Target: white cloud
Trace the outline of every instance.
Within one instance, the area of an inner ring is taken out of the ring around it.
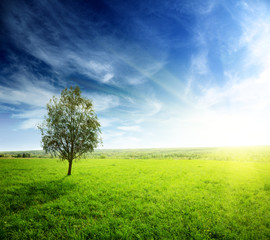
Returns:
[[[143,109],[145,110],[145,116],[150,117],[155,115],[161,111],[162,107],[162,103],[159,101],[153,98],[150,98],[145,100],[145,105],[147,109]]]
[[[112,124],[113,123],[116,121],[117,121],[117,119],[107,118],[105,118],[101,117],[100,119],[99,117],[99,121],[100,123],[102,128],[110,127]]]
[[[205,1],[203,1],[201,7],[198,9],[199,13],[205,15],[211,13],[218,3],[217,1],[209,0]]]
[[[40,124],[43,120],[43,119],[47,112],[45,108],[39,108],[31,110],[26,110],[22,112],[14,114],[12,114],[12,118],[19,119],[21,119],[21,123],[18,129],[36,129],[38,124]]]
[[[48,13],[48,22],[51,19],[54,24],[48,24],[40,26],[36,24],[36,16],[38,13],[32,11],[27,3],[18,3],[17,7],[8,12],[5,22],[10,31],[11,36],[18,46],[31,55],[43,61],[64,76],[75,73],[83,74],[98,82],[116,85],[122,87],[124,83],[133,85],[140,84],[157,72],[164,66],[166,54],[159,50],[159,58],[164,59],[159,61],[144,49],[137,44],[132,42],[128,42],[100,32],[96,24],[88,21],[87,32],[93,34],[93,39],[85,35],[86,31],[81,25],[81,19],[71,12],[67,12],[66,6],[58,2],[53,4],[49,3],[46,4],[38,3],[33,4],[42,4],[43,9],[40,14]],[[123,70],[123,66],[130,68],[133,73],[126,73],[123,78],[123,71],[117,71],[117,69]],[[68,18],[59,17],[68,13]],[[121,83],[116,80],[121,78]]]
[[[93,100],[94,107],[97,112],[101,112],[106,110],[114,108],[120,105],[120,102],[119,97],[115,96],[116,95],[98,94],[96,93],[94,94],[86,96]]]
[[[19,128],[20,129],[36,129],[38,124],[42,123],[41,122],[41,119],[37,119],[33,118],[31,119],[30,119],[23,121]]]
[[[19,113],[13,114],[12,117],[16,118],[25,119],[32,118],[36,118],[40,119],[44,117],[45,116],[47,112],[45,108],[40,108],[38,109],[30,110]]]
[[[163,121],[164,125],[160,128],[169,129],[169,125],[174,131],[162,132],[163,136],[168,139],[168,145],[175,143],[179,146],[211,146],[234,145],[247,145],[270,144],[270,100],[269,96],[270,92],[270,44],[270,19],[267,8],[261,4],[250,6],[251,2],[242,2],[246,4],[240,6],[242,12],[234,19],[241,28],[242,36],[234,35],[235,38],[228,38],[228,48],[222,53],[221,60],[230,60],[236,64],[230,64],[226,61],[223,62],[224,74],[224,80],[219,82],[219,78],[216,85],[201,85],[201,88],[193,89],[197,80],[195,75],[189,76],[185,89],[185,97],[190,107],[189,112],[180,116],[175,116]],[[212,73],[208,73],[206,55],[199,55],[192,58],[191,67],[195,73],[207,73],[210,79]],[[201,48],[205,51],[207,44],[206,37],[200,40]]]
[[[103,83],[107,83],[115,76],[111,73],[107,73],[103,76],[102,81]]]
[[[104,148],[127,149],[130,148],[138,148],[142,147],[142,139],[137,137],[131,136],[127,136],[123,133],[119,132],[116,132],[114,133],[106,134],[108,133],[103,134],[104,144]]]
[[[146,81],[144,77],[141,76],[140,78],[139,76],[135,77],[132,76],[127,79],[127,80],[129,84],[133,85],[137,85],[141,84]]]
[[[264,67],[268,67],[270,62],[270,48],[269,44],[270,38],[270,20],[269,11],[267,7],[262,4],[257,4],[255,7],[254,5],[250,6],[246,3],[244,9],[247,9],[246,14],[242,16],[241,21],[242,35],[239,41],[239,47],[243,48],[247,48],[248,52],[247,61],[246,61],[248,66],[255,64],[259,64]]]
[[[109,83],[110,81],[114,76],[114,70],[111,64],[105,63],[108,61],[104,58],[102,58],[102,54],[96,58],[101,62],[90,60],[89,62],[89,58],[88,55],[84,56],[84,54],[80,53],[80,56],[73,56],[73,64],[77,65],[78,71],[78,72],[82,72],[84,74],[89,76],[97,81],[104,83]]]
[[[197,54],[198,55],[193,55],[191,59],[191,70],[193,73],[202,75],[207,74],[209,70],[208,66],[207,53],[208,52],[204,51]]]
[[[108,142],[112,142],[113,140],[113,143],[116,138],[120,138],[126,133],[118,131],[114,131],[108,130],[110,131],[103,131],[102,134],[102,138],[104,141],[104,143]]]
[[[270,64],[270,19],[267,8],[263,4],[249,5],[252,3],[243,1],[241,6],[245,11],[240,15],[238,20],[242,29],[242,35],[239,41],[239,46],[236,50],[245,50],[244,59],[239,60],[243,64],[236,66],[239,68],[226,71],[225,74],[227,81],[224,86],[205,88],[203,90],[202,96],[197,99],[200,106],[208,107],[228,104],[232,107],[244,109],[265,110],[269,107],[270,77],[270,72],[269,68]],[[251,76],[246,76],[248,72]]]
[[[30,6],[26,3],[18,2],[17,7],[7,11],[8,13],[5,19],[6,24],[10,30],[10,34],[16,44],[29,54],[44,62],[53,68],[53,69],[66,75],[75,72],[86,75],[97,81],[108,83],[110,79],[114,76],[111,56],[103,53],[105,51],[98,51],[89,47],[89,44],[93,45],[97,43],[82,36],[85,30],[80,28],[78,22],[81,20],[70,12],[68,12],[68,18],[61,18],[62,14],[67,14],[65,6],[60,3],[48,4],[37,3],[33,4],[42,4],[42,10],[40,14],[48,14],[47,23],[50,23],[50,19],[56,24],[45,24],[41,26],[36,24],[36,17],[39,12],[33,12]],[[95,27],[89,21],[89,31],[95,31],[97,35],[99,35]]]
[[[141,132],[142,130],[140,126],[136,125],[134,126],[121,126],[117,127],[119,130],[131,132]]]
[[[17,105],[22,104],[26,104],[31,106],[42,107],[46,106],[46,105],[54,94],[55,90],[49,83],[40,81],[36,81],[35,84],[31,80],[26,80],[27,76],[29,76],[29,75],[25,74],[27,75],[20,75],[12,76],[16,84],[17,82],[17,88],[5,87],[2,86],[0,89],[0,99],[1,103],[13,104]],[[30,75],[30,79],[33,79],[33,76],[31,76]]]
[[[112,67],[108,64],[104,64],[96,62],[91,60],[87,65],[88,68],[93,70],[98,73],[100,73],[110,71],[112,70]]]
[[[133,105],[129,105],[130,108],[135,107],[136,110],[129,111],[127,116],[126,119],[128,123],[128,125],[136,125],[144,122],[148,120],[153,119],[151,118],[160,112],[161,112],[162,108],[162,103],[153,97],[148,97],[144,99],[142,104],[141,100],[138,104],[136,101],[130,103]],[[133,101],[132,98],[131,101]]]

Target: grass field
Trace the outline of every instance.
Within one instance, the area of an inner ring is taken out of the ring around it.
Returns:
[[[117,151],[99,153],[103,158],[79,160],[73,164],[72,175],[67,177],[67,163],[54,159],[0,159],[0,239],[270,239],[270,147],[259,147],[255,148],[244,148],[164,150],[121,150],[117,158]]]

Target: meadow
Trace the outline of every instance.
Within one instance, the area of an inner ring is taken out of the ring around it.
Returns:
[[[71,176],[66,176],[68,164],[52,158],[0,158],[0,239],[270,239],[270,147],[171,149],[104,150],[99,150],[86,158],[74,162]]]

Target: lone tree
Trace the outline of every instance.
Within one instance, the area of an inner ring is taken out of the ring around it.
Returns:
[[[92,152],[101,142],[102,144],[100,125],[97,116],[94,111],[92,101],[81,96],[81,90],[77,85],[75,88],[71,87],[62,91],[60,98],[54,96],[47,105],[48,114],[42,124],[37,127],[41,130],[42,140],[42,147],[46,152],[58,157],[63,160],[68,160],[69,164],[68,171],[68,175],[71,175],[72,164],[73,160],[81,157],[85,152]]]

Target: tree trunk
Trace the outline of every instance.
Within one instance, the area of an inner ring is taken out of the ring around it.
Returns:
[[[68,173],[67,175],[71,175],[72,161],[73,160],[69,160],[69,164]]]

